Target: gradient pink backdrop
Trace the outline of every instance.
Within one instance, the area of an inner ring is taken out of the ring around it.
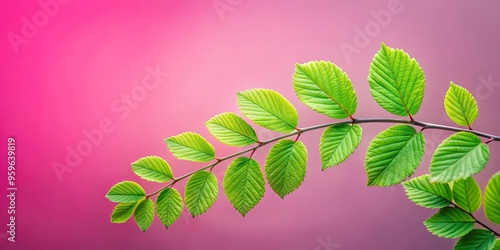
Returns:
[[[167,150],[162,139],[186,131],[195,131],[207,137],[216,146],[219,157],[239,150],[219,144],[204,128],[204,122],[218,113],[229,111],[238,112],[235,92],[251,88],[271,88],[283,93],[299,110],[301,127],[328,122],[329,118],[317,114],[299,102],[293,91],[291,79],[295,63],[316,60],[332,60],[350,75],[358,96],[357,117],[392,117],[375,103],[369,93],[367,78],[369,63],[383,41],[391,47],[403,48],[419,61],[426,74],[426,91],[423,105],[416,119],[452,125],[444,114],[442,101],[450,81],[466,87],[475,95],[480,88],[478,103],[480,114],[474,128],[500,135],[498,114],[500,86],[479,87],[485,77],[500,83],[500,18],[498,1],[400,1],[401,12],[392,16],[389,24],[381,28],[368,44],[348,60],[340,48],[341,43],[353,44],[357,26],[362,29],[376,19],[369,13],[387,9],[388,1],[266,1],[262,0],[220,1],[234,6],[220,16],[210,0],[198,1],[73,1],[60,5],[55,15],[16,51],[7,38],[10,32],[20,35],[24,17],[30,19],[43,8],[35,1],[0,1],[1,66],[0,129],[2,144],[12,135],[17,141],[17,243],[10,243],[4,238],[7,227],[0,227],[0,249],[374,249],[451,249],[455,240],[440,239],[427,232],[422,222],[434,212],[414,205],[406,197],[401,187],[386,188],[366,187],[366,177],[363,165],[364,152],[371,138],[389,125],[364,124],[364,139],[358,150],[341,166],[321,172],[318,148],[320,130],[301,136],[310,151],[308,171],[302,187],[282,200],[268,188],[260,204],[244,218],[235,211],[221,190],[216,203],[206,214],[192,219],[186,211],[178,222],[166,231],[157,217],[147,233],[141,233],[133,220],[121,225],[110,223],[109,218],[114,205],[103,196],[116,181],[136,180],[151,192],[162,184],[147,183],[134,176],[129,164],[141,157],[152,154],[162,156],[171,164],[176,176],[196,169],[201,165],[176,160]],[[53,169],[54,162],[64,163],[68,147],[74,148],[85,139],[81,131],[98,128],[100,120],[109,118],[114,128],[71,173],[65,173],[60,182]],[[111,104],[140,85],[148,72],[146,67],[157,67],[170,74],[126,115],[112,111]],[[492,159],[478,179],[484,189],[487,178],[500,169],[500,145],[491,142]],[[424,131],[430,146],[418,174],[427,173],[430,151],[450,133]],[[0,173],[2,199],[0,203],[0,225],[7,224],[6,167],[5,163]],[[276,134],[257,128],[258,136],[267,139]],[[226,165],[222,164],[214,170],[221,182]],[[268,148],[256,152],[256,158],[263,162]],[[6,159],[6,146],[0,146],[1,158]],[[183,192],[184,182],[177,186]]]

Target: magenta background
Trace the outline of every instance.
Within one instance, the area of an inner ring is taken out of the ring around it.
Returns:
[[[1,144],[13,135],[17,141],[18,192],[17,203],[17,242],[13,244],[4,239],[6,227],[0,227],[0,249],[327,249],[320,244],[329,237],[338,249],[451,249],[455,241],[435,237],[428,233],[422,223],[434,211],[415,206],[406,198],[402,188],[367,188],[363,164],[364,152],[371,138],[389,125],[365,124],[362,144],[354,155],[339,167],[321,173],[318,149],[320,131],[301,136],[309,150],[308,174],[301,188],[282,200],[268,188],[260,204],[244,218],[235,211],[221,190],[216,203],[206,214],[192,219],[186,211],[178,222],[166,231],[157,217],[147,233],[141,233],[133,220],[121,225],[109,223],[109,218],[114,205],[103,196],[114,183],[124,180],[133,180],[143,184],[148,192],[162,185],[144,181],[134,176],[129,164],[141,157],[152,154],[162,156],[171,164],[176,176],[195,169],[202,165],[176,160],[167,150],[162,139],[186,131],[195,131],[207,137],[216,146],[219,157],[239,150],[219,144],[205,129],[203,123],[216,114],[228,111],[238,112],[235,92],[251,88],[272,88],[284,94],[296,107],[300,115],[299,127],[332,121],[314,112],[299,102],[293,91],[291,79],[295,63],[316,60],[332,60],[350,75],[358,96],[357,117],[393,117],[378,106],[370,96],[367,81],[369,63],[383,41],[391,47],[403,48],[419,61],[426,74],[427,86],[423,105],[416,119],[452,125],[444,115],[442,101],[450,80],[468,88],[474,95],[482,77],[500,81],[500,28],[499,1],[400,1],[403,11],[392,18],[359,54],[353,54],[350,64],[338,45],[343,42],[353,44],[356,26],[362,28],[373,19],[369,12],[385,9],[388,1],[243,1],[220,19],[211,1],[73,1],[60,6],[59,12],[26,44],[21,44],[17,55],[6,37],[9,32],[20,34],[23,17],[31,18],[40,8],[36,1],[0,1],[1,67],[0,118]],[[65,161],[67,145],[73,148],[85,138],[81,131],[97,128],[102,118],[110,118],[116,128],[70,173],[66,173],[59,183],[51,164]],[[109,108],[112,102],[139,84],[147,73],[146,66],[156,67],[171,74],[122,120]],[[474,128],[499,135],[498,114],[500,85],[490,91],[490,97],[478,98],[480,114]],[[487,178],[499,169],[500,156],[498,143],[491,143],[492,159],[478,179],[484,189]],[[431,149],[450,133],[424,132]],[[3,194],[0,204],[0,226],[7,223],[7,202]],[[428,151],[418,174],[427,172],[430,153]],[[2,193],[6,192],[6,170],[0,170]],[[260,139],[269,139],[273,133],[257,128]],[[256,153],[257,160],[264,161],[268,147]],[[227,163],[214,169],[220,181]],[[6,146],[0,146],[2,158],[5,163]],[[176,186],[183,192],[184,182]]]

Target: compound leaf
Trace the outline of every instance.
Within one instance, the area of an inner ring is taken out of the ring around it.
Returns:
[[[182,198],[180,194],[176,189],[172,188],[167,188],[160,192],[156,200],[156,212],[158,216],[166,228],[170,227],[181,215],[183,208],[183,202]]]
[[[494,249],[495,241],[495,235],[491,232],[487,230],[481,229],[474,229],[458,240],[454,248],[456,250],[490,250]]]
[[[361,141],[362,137],[362,127],[356,124],[351,125],[347,124],[339,124],[328,127],[324,132],[321,138],[320,147],[319,147],[322,163],[322,171],[328,168],[339,164],[347,159],[354,151],[358,146]]]
[[[474,98],[470,92],[464,88],[451,82],[448,90],[445,96],[444,103],[445,110],[449,118],[454,122],[459,125],[466,126],[470,128],[478,115],[478,109],[477,104]]]
[[[144,232],[148,229],[152,222],[154,218],[154,202],[149,199],[143,199],[138,205],[134,213],[134,218],[139,228]]]
[[[449,206],[452,200],[452,193],[450,188],[447,183],[431,183],[429,180],[429,175],[424,175],[414,178],[402,183],[402,184],[409,199],[418,205],[423,207],[430,208],[440,208],[444,207]]]
[[[485,213],[487,217],[490,221],[495,223],[500,224],[500,171],[499,173],[494,174],[490,180],[489,180],[485,190],[484,199],[484,203]]]
[[[294,89],[297,95],[302,102],[314,110],[330,117],[340,119],[350,117],[355,113],[357,106],[356,94],[352,84],[346,73],[336,65],[330,62],[324,61],[315,61],[303,64],[296,64],[293,80]]]
[[[239,116],[231,112],[227,112],[218,115],[212,118],[205,123],[208,129],[213,136],[221,142],[227,145],[234,146],[246,146],[257,142],[258,140],[257,136],[253,128]]]
[[[297,112],[291,103],[276,91],[268,89],[253,89],[237,93],[238,97],[237,101],[241,112],[256,124],[265,128],[278,132],[288,133],[293,131],[296,129],[298,121],[298,116]]]
[[[149,181],[160,182],[165,182],[173,178],[173,174],[171,169],[168,163],[163,159],[157,156],[147,156],[149,157],[144,157],[132,163],[132,168],[135,173],[140,177],[144,179]]]
[[[185,195],[185,199],[186,205],[188,209],[193,217],[205,213],[214,203],[218,195],[218,185],[217,180],[214,174],[210,172],[204,171],[199,171],[191,176],[187,182],[186,187]]]
[[[135,182],[131,181],[124,181],[114,185],[108,192],[106,196],[110,201],[115,202],[134,202],[140,200],[145,197],[146,194],[144,190],[140,185]]]
[[[437,213],[423,222],[426,227],[428,231],[435,235],[439,237],[448,238],[458,238],[463,236],[470,232],[474,227],[475,223],[475,219],[465,212],[455,207],[444,207]]]
[[[473,134],[468,132],[458,132],[445,139],[437,148],[432,157],[430,167],[431,181],[444,182],[449,182],[467,178],[480,172],[485,166],[489,159],[489,149],[487,145],[481,142],[480,138]]]
[[[262,198],[265,192],[265,182],[263,174],[259,164],[256,160],[243,157],[239,157],[232,162],[226,171],[223,183],[225,192],[229,200],[236,210],[244,217]]]
[[[265,168],[267,179],[274,192],[283,198],[288,194],[292,192],[299,187],[305,178],[307,161],[307,150],[304,144],[299,141],[295,142],[289,139],[285,139],[278,142],[272,147],[266,159]]]
[[[187,132],[165,139],[165,141],[169,149],[176,158],[183,160],[187,160],[197,162],[207,162],[213,160],[215,155],[215,150],[213,146],[203,137],[196,133],[190,132]]]
[[[481,203],[481,190],[478,184],[473,177],[470,177],[466,179],[459,180],[453,183],[453,198],[456,204],[466,211],[470,213],[474,213],[480,207]]]
[[[370,143],[367,150],[365,161],[365,167],[368,177],[368,186],[388,186],[400,183],[407,177],[413,174],[422,159],[424,154],[425,142],[422,132],[417,132],[412,126],[406,125],[395,125],[379,133]]]

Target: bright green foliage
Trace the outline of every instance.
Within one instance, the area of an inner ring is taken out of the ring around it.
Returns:
[[[439,210],[440,211],[425,221],[424,220],[424,224],[427,228],[429,232],[440,237],[447,238],[457,238],[465,235],[473,229],[475,222],[474,218],[469,215],[458,208],[450,207],[446,207]]]
[[[146,194],[143,188],[138,184],[134,182],[130,181],[124,181],[114,185],[108,192],[106,196],[110,201],[115,202],[134,202],[140,200],[145,197]]]
[[[179,218],[183,209],[183,203],[182,198],[180,194],[176,189],[172,188],[166,188],[160,192],[156,200],[156,211],[158,216],[164,225],[167,229],[171,225]]]
[[[218,185],[217,180],[214,174],[210,172],[203,171],[199,171],[191,176],[187,182],[186,187],[185,195],[185,199],[186,205],[188,209],[193,217],[204,213],[212,206],[216,199],[218,195]]]
[[[500,171],[499,173],[494,174],[490,180],[489,180],[485,190],[484,201],[485,213],[489,220],[495,223],[500,224]]]
[[[491,249],[494,250],[500,250],[500,239],[497,239],[495,242],[495,244],[493,248]]]
[[[431,176],[431,181],[444,182],[449,182],[467,178],[480,172],[485,166],[489,159],[489,149],[487,145],[481,142],[480,138],[473,134],[468,132],[459,132],[452,135],[446,139],[437,147],[431,160],[430,170]]]
[[[421,132],[417,132],[412,126],[406,125],[395,125],[380,133],[371,141],[368,147],[365,160],[365,167],[368,177],[368,186],[388,186],[400,183],[407,177],[413,174],[422,159],[424,154],[425,144],[424,136]]]
[[[173,174],[171,169],[168,163],[163,159],[157,156],[147,156],[149,157],[144,157],[132,163],[132,168],[135,173],[142,178],[146,180],[157,182],[165,182],[173,178]]]
[[[339,125],[334,125],[327,128],[322,135],[319,149],[320,151],[322,163],[322,169],[324,170],[328,168],[339,164],[348,158],[354,151],[358,146],[361,141],[362,135],[362,127],[356,124],[351,125],[347,124],[337,124]]]
[[[466,235],[459,239],[454,248],[456,250],[492,250],[495,244],[495,237],[493,233],[489,231],[482,229],[474,229]]]
[[[215,155],[215,149],[205,138],[198,134],[191,132],[187,132],[165,139],[165,141],[169,149],[175,157],[179,159],[192,161],[197,162],[207,162],[213,160]]]
[[[314,110],[330,117],[340,119],[350,117],[355,113],[357,105],[356,95],[351,82],[346,73],[333,63],[325,61],[315,61],[303,64],[296,64],[293,80],[294,89],[297,95],[302,102]]]
[[[286,139],[278,142],[272,147],[266,159],[265,168],[267,179],[274,192],[283,198],[288,194],[292,192],[299,187],[305,178],[307,161],[307,150],[304,144],[299,141],[295,142],[292,140]]]
[[[127,202],[119,203],[114,209],[111,216],[111,222],[116,223],[123,223],[125,222],[133,215],[136,208],[140,201],[135,201],[137,202]]]
[[[382,44],[381,48],[375,56],[371,64],[368,78],[371,94],[379,105],[389,112],[400,116],[415,115],[418,111],[421,105],[424,96],[425,80],[423,71],[415,59],[410,58],[408,54],[402,50],[398,49],[394,49]]]
[[[469,177],[469,178],[456,181],[453,185],[453,198],[456,204],[466,211],[470,213],[474,213],[480,207],[481,203],[481,190],[479,186],[473,177]]]
[[[238,97],[237,102],[242,113],[256,124],[263,127],[274,131],[286,133],[294,131],[296,129],[298,121],[298,116],[297,112],[291,103],[276,91],[267,89],[253,89],[237,93]]]
[[[154,202],[149,199],[143,199],[138,205],[134,213],[134,217],[137,224],[140,229],[144,232],[148,229],[152,222],[154,218]]]
[[[259,164],[256,160],[244,157],[239,157],[233,161],[226,171],[223,183],[226,195],[231,203],[240,214],[244,216],[257,205],[264,195],[265,191],[265,182],[263,174]]]
[[[452,200],[452,193],[448,184],[444,183],[431,183],[429,180],[429,175],[423,175],[402,183],[402,184],[409,199],[418,205],[423,207],[430,208],[440,208],[449,206]]]
[[[444,106],[447,114],[450,119],[459,125],[470,127],[478,116],[478,108],[476,102],[474,98],[468,90],[451,82],[448,90],[445,96],[444,102]]]
[[[253,128],[239,116],[230,112],[217,115],[205,123],[207,128],[214,137],[223,143],[232,146],[246,146],[257,142],[258,140],[257,136]]]

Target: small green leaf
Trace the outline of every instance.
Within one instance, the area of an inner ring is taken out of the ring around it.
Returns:
[[[134,202],[140,200],[145,197],[146,194],[144,190],[140,185],[135,182],[129,181],[125,181],[116,184],[109,190],[106,196],[110,201],[115,202]]]
[[[422,132],[417,132],[412,126],[406,125],[395,125],[379,133],[370,143],[367,150],[365,161],[365,167],[368,177],[368,186],[390,186],[399,183],[409,176],[412,175],[423,158],[425,146],[425,141]]]
[[[484,203],[485,213],[487,217],[490,221],[495,223],[500,224],[500,171],[492,176],[487,185],[485,190],[484,199]]]
[[[198,134],[191,132],[187,132],[165,139],[165,141],[169,149],[176,158],[183,160],[187,160],[197,162],[207,162],[213,160],[215,156],[215,149],[205,138]]]
[[[180,194],[176,189],[172,188],[167,188],[160,192],[156,200],[156,210],[158,216],[167,229],[180,217],[183,209],[183,203],[182,198]]]
[[[355,113],[357,106],[356,94],[352,84],[346,73],[336,65],[330,62],[324,61],[315,61],[303,64],[296,64],[293,80],[294,89],[297,95],[302,102],[314,110],[330,117],[340,119],[350,117]]]
[[[218,185],[216,177],[213,173],[204,171],[200,171],[192,175],[187,182],[186,186],[185,199],[186,205],[193,217],[205,213],[214,203],[218,195]]]
[[[428,231],[435,235],[439,237],[448,238],[458,238],[465,235],[471,231],[474,227],[475,221],[470,215],[464,212],[458,208],[452,207],[447,207],[440,209],[440,211],[425,221],[423,221]]]
[[[500,250],[500,239],[497,239],[494,246],[492,250]]]
[[[154,218],[154,203],[149,199],[145,199],[139,203],[135,211],[134,216],[136,222],[139,228],[144,232],[148,229],[152,222]]]
[[[474,229],[458,240],[454,248],[456,250],[494,250],[495,240],[495,235],[491,232],[487,230],[481,229]]]
[[[114,209],[111,216],[111,222],[114,223],[123,223],[125,222],[133,215],[136,208],[140,201],[135,201],[137,202],[129,202],[119,203]]]
[[[292,140],[286,139],[278,142],[272,147],[266,159],[265,168],[267,179],[274,192],[283,198],[288,194],[292,192],[299,187],[305,178],[307,161],[307,150],[304,144],[299,141],[295,142]]]
[[[423,175],[402,183],[402,184],[409,199],[418,205],[423,207],[430,208],[440,208],[444,207],[449,206],[452,200],[452,193],[448,184],[446,183],[431,183],[429,180],[429,175]]]
[[[322,161],[322,171],[328,168],[339,164],[347,159],[354,151],[358,146],[361,141],[362,137],[362,127],[356,124],[351,125],[347,124],[339,124],[328,127],[324,132],[321,138],[320,147],[320,153]]]
[[[458,132],[445,139],[436,149],[432,158],[430,167],[431,181],[444,182],[449,182],[467,178],[480,172],[485,166],[489,159],[489,149],[487,145],[481,142],[480,138],[473,134],[468,132]]]
[[[456,204],[466,211],[470,213],[474,213],[480,207],[481,203],[481,190],[479,186],[473,177],[469,177],[469,178],[456,181],[453,185],[453,198]]]
[[[263,174],[259,164],[256,160],[243,157],[239,157],[233,161],[226,171],[223,183],[226,195],[231,203],[240,214],[244,216],[261,200],[265,192],[265,182]]]
[[[149,181],[160,182],[165,182],[173,178],[173,174],[171,169],[169,165],[165,160],[160,157],[156,156],[147,156],[149,157],[144,157],[132,163],[132,168],[135,173],[142,178]]]
[[[278,132],[288,133],[293,131],[296,129],[298,121],[298,116],[297,112],[291,103],[276,91],[267,89],[253,89],[237,93],[238,97],[238,105],[242,113],[256,124],[265,128]]]
[[[415,59],[411,58],[407,53],[400,49],[394,49],[382,44],[381,48],[375,56],[370,66],[370,70],[368,79],[370,87],[370,92],[378,104],[390,113],[401,116],[414,115],[418,112],[422,102],[424,94],[425,82],[424,72]]]
[[[454,122],[459,125],[466,126],[470,128],[473,123],[478,115],[478,108],[475,100],[471,93],[466,89],[451,82],[448,90],[445,96],[444,103],[445,110],[449,118]]]
[[[257,136],[253,128],[239,116],[230,112],[226,112],[228,113],[223,113],[216,116],[207,121],[206,125],[211,134],[217,139],[223,143],[232,146],[246,146],[257,142],[258,140]]]

